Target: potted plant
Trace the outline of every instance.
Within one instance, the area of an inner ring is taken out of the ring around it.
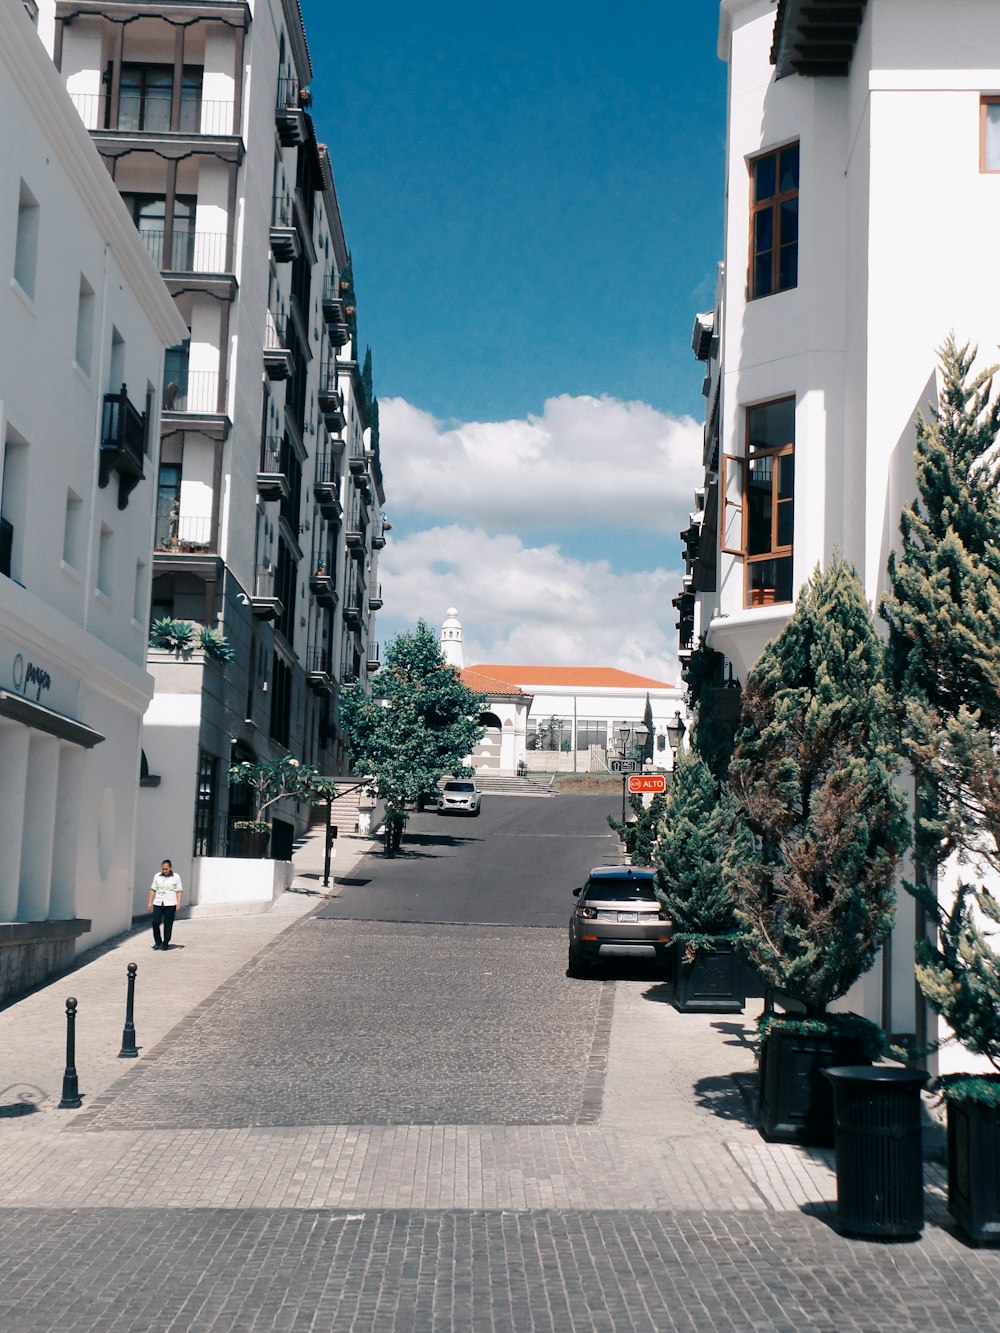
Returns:
[[[181,654],[189,652],[195,643],[195,626],[189,621],[164,617],[154,621],[151,627],[149,643],[152,647]]]
[[[894,873],[909,836],[904,797],[894,784],[898,764],[895,727],[883,675],[883,649],[858,575],[838,554],[826,572],[815,571],[780,635],[768,645],[748,675],[729,777],[735,799],[734,831],[725,855],[724,872],[734,898],[740,948],[770,990],[797,1013],[765,1014],[760,1025],[761,1043],[759,1128],[768,1139],[807,1143],[829,1143],[833,1129],[831,1090],[818,1071],[831,1065],[864,1063],[879,1053],[884,1040],[880,1028],[856,1016],[827,1012],[871,966],[892,925],[895,910]]]
[[[732,813],[731,797],[724,795],[715,776],[697,749],[697,722],[692,749],[678,752],[656,852],[657,896],[672,920],[674,929],[673,962],[674,1006],[682,1012],[741,1013],[745,1003],[744,968],[735,948],[736,926],[733,897],[723,872],[723,859]]]

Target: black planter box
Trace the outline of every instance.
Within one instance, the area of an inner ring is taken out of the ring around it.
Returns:
[[[829,1147],[834,1141],[834,1109],[832,1087],[821,1071],[834,1065],[871,1065],[859,1039],[829,1034],[804,1034],[774,1028],[762,1043],[760,1059],[760,1087],[758,1109],[758,1128],[767,1141]]]
[[[1000,1109],[969,1100],[947,1102],[948,1209],[951,1215],[972,1241],[1000,1241]]]
[[[681,1012],[726,1013],[742,1013],[745,1002],[745,968],[730,942],[722,942],[709,949],[699,948],[691,964],[684,961],[684,944],[677,941],[673,947],[674,1007]]]

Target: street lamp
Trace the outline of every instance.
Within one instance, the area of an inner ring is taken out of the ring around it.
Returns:
[[[644,723],[624,725],[616,729],[620,755],[623,760],[636,757],[635,752],[643,750],[651,733]],[[622,825],[627,822],[626,792],[627,788],[627,774],[623,771],[622,778],[623,785],[622,792]]]
[[[668,742],[672,753],[673,761],[676,762],[676,757],[681,745],[686,729],[680,710],[676,710],[672,721],[667,723],[665,728]]]

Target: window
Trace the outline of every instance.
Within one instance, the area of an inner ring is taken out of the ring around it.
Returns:
[[[166,236],[167,200],[164,196],[142,195],[124,195],[125,200],[141,237],[155,263],[163,271],[191,272],[195,266],[195,224],[197,200],[195,196],[176,195],[174,204],[170,253],[165,252]]]
[[[82,528],[82,499],[71,490],[67,490],[64,526],[63,559],[64,563],[78,569],[80,561],[80,543]]]
[[[741,558],[746,566],[745,605],[753,607],[791,601],[793,594],[794,470],[794,397],[746,408],[746,457],[739,458],[724,454],[724,507],[722,530],[722,551]]]
[[[751,184],[751,219],[749,297],[755,299],[795,287],[797,283],[798,245],[799,145],[795,143],[760,156],[750,162]]]
[[[118,129],[161,133],[170,131],[174,71],[172,65],[140,64],[125,64],[121,68]],[[201,68],[184,66],[182,76],[180,105],[177,129],[183,133],[198,133],[200,126],[200,109],[202,74]]]
[[[8,428],[3,457],[2,476],[2,490],[0,494],[0,573],[20,583],[23,577],[23,548],[26,523],[26,505],[28,450],[27,443]]]
[[[113,533],[103,522],[100,529],[98,553],[98,561],[96,585],[98,591],[106,596],[110,597],[112,584],[113,550]]]
[[[215,846],[215,824],[218,758],[202,750],[199,757],[198,786],[196,800],[194,840],[194,847],[193,851],[195,856],[210,856],[214,854]]]
[[[81,273],[79,288],[75,351],[75,361],[80,370],[89,376],[91,372],[95,301],[95,293],[85,277]]]
[[[577,736],[576,749],[585,750],[592,746],[607,747],[608,737],[608,724],[606,719],[577,719]]]
[[[133,608],[132,617],[134,621],[139,622],[143,620],[148,582],[146,563],[140,560],[136,562],[133,601]]]
[[[992,96],[981,99],[981,172],[1000,172],[1000,96]]]
[[[24,293],[34,299],[37,264],[39,219],[39,205],[22,179],[19,196],[15,249],[14,278]]]

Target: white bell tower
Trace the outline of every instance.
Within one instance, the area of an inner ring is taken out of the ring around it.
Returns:
[[[440,647],[446,662],[460,670],[464,668],[464,657],[462,639],[462,628],[456,608],[452,607],[447,610],[446,617],[442,624],[440,639]]]

